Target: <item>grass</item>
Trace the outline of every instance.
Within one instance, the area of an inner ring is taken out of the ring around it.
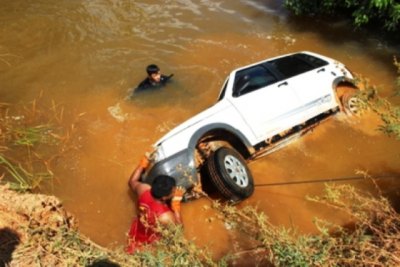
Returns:
[[[6,206],[11,209],[15,206],[15,216],[19,221],[13,223],[23,240],[13,253],[13,264],[20,266],[90,266],[97,262],[107,262],[116,266],[230,266],[239,258],[243,257],[238,236],[251,240],[254,247],[252,257],[247,256],[246,261],[249,265],[294,266],[400,266],[400,216],[392,207],[387,199],[381,196],[376,197],[358,190],[348,185],[326,185],[325,193],[321,196],[309,197],[309,201],[316,202],[333,211],[348,214],[353,223],[349,226],[336,225],[322,220],[314,220],[321,233],[310,235],[300,234],[295,230],[273,225],[265,214],[250,206],[239,209],[235,206],[227,205],[214,201],[209,205],[217,211],[217,217],[225,223],[235,244],[236,251],[217,261],[213,259],[209,250],[205,247],[200,247],[184,237],[183,230],[179,225],[161,229],[164,238],[151,246],[146,247],[132,255],[127,255],[122,248],[108,249],[99,246],[78,232],[78,226],[74,217],[64,210],[61,204],[54,198],[46,196],[29,194],[36,201],[29,201],[31,206],[27,206],[26,198],[18,201],[17,197],[25,198],[28,194],[18,194],[11,191],[15,198],[6,198],[7,191],[0,187],[0,211]],[[10,216],[6,214],[0,218],[0,225]]]
[[[13,189],[21,191],[32,190],[39,187],[42,182],[51,180],[54,176],[50,166],[53,159],[60,156],[71,147],[71,133],[74,128],[66,129],[62,126],[64,111],[62,107],[53,102],[45,104],[41,94],[38,99],[33,100],[29,105],[17,105],[12,108],[6,103],[0,103],[0,173],[2,171],[3,181],[9,182]]]
[[[249,206],[239,210],[233,207],[214,204],[214,208],[221,211],[222,217],[232,228],[243,233],[249,238],[256,242],[256,246],[273,266],[400,266],[400,216],[392,207],[387,199],[381,196],[377,198],[356,189],[348,185],[331,185],[327,184],[325,194],[321,197],[313,197],[308,199],[330,208],[347,214],[353,220],[353,224],[350,228],[320,220],[316,220],[316,224],[321,232],[316,235],[300,235],[294,230],[272,225],[264,214]]]
[[[369,109],[371,110],[380,117],[382,123],[379,125],[378,130],[382,131],[385,134],[400,140],[400,107],[392,105],[390,101],[384,98],[380,97],[378,93],[379,89],[375,86],[370,84],[369,80],[359,75],[357,78],[358,86],[363,89],[358,95],[361,100],[360,104],[362,109]],[[395,58],[394,63],[397,69],[398,75],[395,86],[395,95],[399,95],[400,91],[400,64]]]

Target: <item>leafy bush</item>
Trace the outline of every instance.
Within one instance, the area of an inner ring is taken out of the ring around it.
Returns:
[[[400,3],[395,0],[327,0],[323,1],[315,0],[285,0],[285,6],[297,15],[321,15],[349,14],[352,18],[355,25],[360,26],[376,22],[383,28],[389,31],[396,31],[399,29],[400,21]]]

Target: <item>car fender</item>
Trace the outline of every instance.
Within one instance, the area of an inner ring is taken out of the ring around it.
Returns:
[[[146,182],[151,183],[156,176],[163,175],[174,177],[176,180],[178,185],[187,188],[189,188],[198,182],[198,176],[194,158],[196,146],[201,137],[205,135],[205,134],[214,130],[223,130],[232,133],[243,144],[235,144],[245,146],[246,148],[250,148],[251,144],[247,138],[238,130],[227,124],[221,123],[213,123],[204,126],[196,130],[196,132],[192,135],[186,148],[154,164],[149,173],[147,173],[144,179]]]

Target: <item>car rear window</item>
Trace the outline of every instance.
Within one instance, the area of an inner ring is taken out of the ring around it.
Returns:
[[[237,72],[235,78],[234,86],[233,91],[233,96],[236,97],[243,95],[256,90],[262,88],[271,84],[277,82],[277,78],[264,66],[260,65],[257,65]]]

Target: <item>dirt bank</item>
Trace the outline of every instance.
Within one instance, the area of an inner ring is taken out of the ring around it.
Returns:
[[[145,249],[132,255],[125,254],[123,247],[110,249],[99,246],[83,235],[79,233],[77,220],[65,210],[59,199],[53,196],[47,196],[42,194],[18,193],[9,189],[8,185],[0,185],[0,267],[41,266],[85,266],[89,267],[100,266],[153,266],[163,261],[165,266],[182,265],[193,263],[197,266],[217,266],[211,259],[209,254],[198,248],[191,242],[187,241],[184,237],[182,229],[178,226],[164,233],[167,237],[164,242],[160,242],[154,250]],[[151,252],[161,252],[153,255]]]
[[[85,237],[79,234],[77,230],[78,226],[76,219],[64,209],[61,203],[56,197],[39,194],[32,194],[28,193],[20,194],[10,190],[7,185],[0,185],[0,266],[87,266],[98,260],[110,258],[109,251],[95,244]]]

